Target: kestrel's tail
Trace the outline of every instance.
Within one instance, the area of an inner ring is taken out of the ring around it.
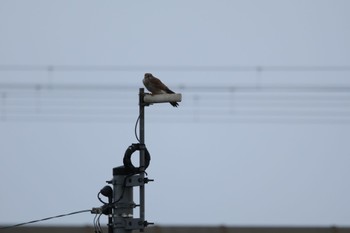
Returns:
[[[170,102],[170,103],[173,107],[177,107],[180,105],[176,102]],[[176,93],[172,91],[168,88],[167,87],[166,92],[169,94],[174,94]]]

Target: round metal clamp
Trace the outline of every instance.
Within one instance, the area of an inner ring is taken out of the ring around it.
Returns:
[[[124,155],[123,162],[124,166],[135,174],[138,173],[145,171],[148,167],[150,163],[151,158],[149,153],[147,149],[144,144],[142,144],[136,143],[138,144],[133,144],[127,148]],[[131,157],[134,152],[138,150],[144,150],[145,160],[145,164],[143,168],[140,166],[141,167],[136,167],[132,164]]]

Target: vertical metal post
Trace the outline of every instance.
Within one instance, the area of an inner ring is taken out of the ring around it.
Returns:
[[[139,91],[139,107],[140,127],[139,126],[140,133],[139,131],[140,139],[140,144],[143,145],[145,144],[145,135],[144,130],[145,132],[144,117],[144,110],[145,104],[143,99],[144,97],[144,88],[140,88]],[[145,188],[144,184],[142,185],[141,185],[139,189],[140,193],[140,219],[143,223],[145,220]],[[140,177],[142,179],[144,179],[145,173],[144,175],[145,167],[145,150],[141,149],[140,152],[140,166],[141,170]],[[139,231],[143,232],[143,228]]]
[[[108,233],[113,233],[113,213],[111,208],[108,214]],[[108,197],[108,204],[110,204],[110,206],[113,202],[113,198],[115,197],[110,196],[112,197]]]
[[[144,232],[144,228],[150,224],[154,224],[145,221],[145,184],[152,180],[145,177],[145,171],[149,164],[150,156],[145,146],[145,132],[144,107],[149,105],[144,102],[144,88],[140,88],[139,93],[139,140],[139,144],[132,144],[125,153],[123,160],[124,166],[115,167],[113,170],[113,179],[106,182],[113,185],[113,194],[111,198],[108,194],[109,200],[109,204],[97,209],[96,213],[104,212],[104,208],[111,208],[111,213],[109,213],[109,220],[108,224],[109,228],[109,233],[132,233],[132,230],[140,230],[140,232]],[[139,150],[140,154],[140,163],[138,168],[135,168],[130,161],[131,154],[137,150]],[[139,205],[135,204],[133,200],[133,188],[139,186]],[[139,218],[134,218],[133,211],[138,205],[139,207]]]
[[[113,227],[114,229],[113,233],[131,233],[132,229],[125,228],[133,219],[133,208],[135,207],[135,203],[133,201],[133,187],[131,186],[129,187],[125,185],[127,177],[130,176],[127,170],[124,166],[120,166],[113,169],[113,177],[112,181],[114,193],[113,194],[113,202],[115,203],[115,207],[113,208],[113,212],[114,223]]]

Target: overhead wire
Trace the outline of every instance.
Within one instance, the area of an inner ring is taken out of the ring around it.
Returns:
[[[0,227],[0,230],[5,229],[13,228],[21,226],[35,223],[50,220],[52,219],[64,217],[77,214],[88,212],[91,212],[91,209],[87,209],[89,210],[84,210],[76,211],[64,214],[62,214],[54,216],[44,218],[36,220],[34,220],[17,224],[12,225],[3,227]]]
[[[304,117],[311,114],[313,118],[325,118],[311,113],[321,107],[327,113],[324,114],[336,121],[339,117],[350,118],[347,112],[338,113],[342,107],[346,108],[350,97],[350,85],[316,84],[282,84],[272,85],[263,83],[260,75],[259,84],[211,85],[179,85],[176,89],[186,96],[186,102],[173,119],[173,112],[164,108],[158,112],[149,114],[151,120],[156,118],[158,123],[164,121],[161,116],[167,116],[167,122],[172,119],[177,122],[180,118],[193,123],[193,119],[202,120],[218,120],[228,118],[235,120],[240,114],[249,117],[278,117],[282,118],[291,117],[287,109],[293,109],[298,117]],[[0,121],[28,121],[39,122],[43,121],[100,122],[125,122],[136,114],[132,93],[139,86],[127,84],[107,84],[65,83],[44,82],[38,83],[9,82],[0,84]],[[34,66],[30,65],[0,65],[0,71],[23,71],[27,72],[38,71],[58,72],[62,71],[73,72],[97,71],[95,72],[116,71],[114,72],[151,70],[166,71],[201,72],[256,72],[260,74],[264,72],[350,72],[350,66],[201,66],[192,65],[178,66],[126,66],[110,65],[104,66],[94,65],[90,66],[68,65],[63,66],[53,65]],[[138,119],[135,125],[135,135],[138,140],[137,131]],[[308,114],[302,113],[306,107],[310,107]],[[271,107],[274,111],[268,111]]]
[[[245,72],[255,71],[253,72],[274,71],[280,72],[308,71],[328,71],[332,72],[343,71],[350,71],[350,66],[344,65],[322,65],[324,66],[292,65],[288,66],[282,65],[250,65],[252,66],[246,65],[31,65],[9,64],[0,64],[0,71],[42,71],[55,72],[66,71],[70,72],[77,71],[86,71],[109,72],[113,71],[118,72],[124,71],[125,72],[143,72],[146,70],[162,71],[183,72]]]
[[[347,117],[348,113],[344,109],[346,110],[350,103],[350,94],[334,92],[297,92],[293,91],[289,92],[271,92],[258,90],[255,92],[248,92],[240,91],[232,92],[194,94],[183,92],[189,99],[186,104],[182,105],[181,111],[175,115],[177,119],[182,117],[192,119],[194,112],[202,119],[213,116],[224,117],[234,117],[241,114],[250,114],[255,116],[268,115],[272,117],[286,115],[291,116],[289,113],[292,109],[296,115],[306,116],[303,111],[307,110],[308,115],[318,115],[311,113],[322,110],[326,115],[342,116]],[[80,121],[80,119],[87,121],[126,121],[136,114],[136,110],[129,104],[121,102],[115,105],[111,103],[102,101],[95,102],[93,93],[90,98],[83,102],[75,100],[66,95],[64,101],[57,99],[53,102],[40,96],[26,99],[13,99],[10,94],[0,98],[0,120],[4,121],[9,120],[44,120]],[[149,115],[151,119],[155,117],[163,116],[172,117],[173,113],[172,109],[162,108],[157,112],[150,112]],[[137,131],[138,118],[135,124],[135,132]],[[191,96],[196,97],[191,102]],[[136,140],[138,137],[136,132],[135,134]]]

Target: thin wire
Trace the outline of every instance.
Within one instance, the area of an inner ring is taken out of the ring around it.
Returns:
[[[95,233],[99,233],[103,232],[100,224],[100,218],[102,214],[96,214],[93,221]]]
[[[207,66],[195,65],[178,66],[180,65],[166,66],[133,66],[111,65],[85,65],[44,65],[40,66],[32,65],[15,65],[17,64],[8,65],[0,64],[0,71],[47,71],[54,72],[63,71],[67,72],[86,71],[95,71],[104,72],[108,71],[119,72],[133,72],[149,70],[160,71],[167,71],[190,72],[209,72],[207,71],[216,72],[246,72],[259,71],[257,72],[266,71],[282,71],[286,72],[299,71],[350,71],[350,66],[334,66],[330,65],[324,66],[257,66],[237,66],[211,65]]]
[[[99,232],[98,231],[97,224],[97,218],[98,214],[95,214],[95,216],[93,220],[93,222],[95,233]]]
[[[102,213],[98,216],[97,220],[98,232],[103,233],[103,230],[100,223],[100,219],[103,214]]]
[[[308,116],[308,121],[318,121],[327,117],[326,121],[330,123],[341,121],[341,123],[349,123],[350,112],[344,111],[350,102],[350,86],[309,86],[289,86],[281,85],[273,86],[267,85],[256,87],[251,85],[225,86],[218,86],[183,86],[182,90],[197,98],[191,105],[184,106],[183,110],[175,119],[173,113],[166,111],[156,115],[152,115],[151,120],[158,123],[181,120],[191,123],[198,118],[199,121],[214,121],[221,122],[220,119],[229,119],[234,121],[239,117],[245,118],[250,117],[260,118],[261,114],[265,118],[283,120],[288,117],[287,121],[302,117]],[[56,87],[47,90],[45,97],[41,94],[34,94],[38,91],[33,85],[33,94],[22,93],[23,90],[13,91],[6,88],[2,91],[2,83],[0,89],[3,95],[0,101],[0,123],[5,122],[64,122],[83,123],[92,122],[115,123],[128,122],[130,118],[135,112],[131,110],[129,102],[110,106],[110,98],[87,104],[95,98],[106,97],[92,92],[95,87],[74,86],[79,92],[56,92]],[[135,126],[135,138],[140,142],[137,128],[140,120],[138,116]],[[103,86],[99,86],[95,91],[105,90]],[[74,97],[86,98],[77,102]],[[291,117],[289,109],[294,111]],[[205,94],[198,95],[199,92],[205,92]],[[318,114],[320,109],[324,114]],[[62,102],[61,97],[65,97]],[[234,97],[230,94],[235,93]]]
[[[27,222],[17,224],[9,226],[3,227],[0,228],[1,229],[5,229],[14,228],[20,226],[21,226],[38,222],[45,221],[56,218],[59,218],[71,215],[78,214],[86,212],[91,212],[90,208],[89,210],[82,210],[69,213],[45,218],[37,220],[35,220]]]
[[[139,115],[136,121],[135,125],[135,129],[134,130],[135,136],[138,142],[140,143],[140,140],[137,134],[137,126],[139,122],[140,118],[140,115]]]
[[[258,87],[255,85],[200,85],[181,85],[177,88],[188,91],[205,92],[215,92],[232,91],[251,92],[272,91],[305,92],[303,91],[314,92],[343,92],[348,93],[350,86],[346,85],[308,85],[304,84],[286,85],[281,84],[277,85],[269,85],[265,84]],[[25,83],[1,82],[0,85],[1,89],[8,90],[24,91],[24,90],[37,92],[42,90],[49,91],[55,90],[56,91],[86,91],[104,93],[107,91],[111,91],[110,94],[117,93],[114,91],[122,92],[128,92],[133,90],[138,87],[131,84],[120,85],[122,84],[86,84],[82,83],[72,84],[62,84],[57,83],[49,85],[44,83],[40,84],[34,83]]]

